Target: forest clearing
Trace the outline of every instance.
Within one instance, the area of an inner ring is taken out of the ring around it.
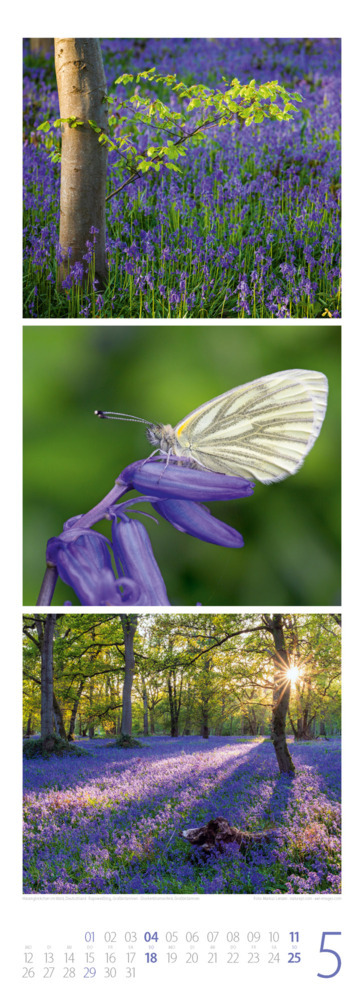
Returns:
[[[278,775],[271,741],[260,738],[244,739],[224,737],[184,737],[174,738],[154,736],[126,752],[111,746],[107,739],[77,741],[76,747],[87,748],[89,756],[28,760],[25,765],[24,892],[29,893],[269,893],[338,893],[340,889],[340,739],[307,743],[291,748],[296,769],[294,777]],[[226,816],[231,823],[253,831],[275,826],[278,832],[274,842],[254,845],[245,858],[235,844],[226,844],[222,853],[215,851],[206,858],[197,856],[182,838],[182,829],[204,823],[210,816]]]
[[[332,614],[292,615],[52,615],[24,615],[24,892],[29,893],[295,893],[336,893],[340,891],[340,616]],[[205,825],[219,816],[247,835],[248,847],[240,851],[238,842],[222,843],[210,851],[191,846],[182,832]]]

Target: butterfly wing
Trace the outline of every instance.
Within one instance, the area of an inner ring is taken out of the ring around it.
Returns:
[[[202,405],[191,413],[174,428],[175,453],[189,457],[206,468],[216,472],[256,479],[263,483],[278,481],[296,472],[300,467],[319,434],[326,411],[328,384],[325,375],[319,372],[296,369],[275,373],[237,387]]]

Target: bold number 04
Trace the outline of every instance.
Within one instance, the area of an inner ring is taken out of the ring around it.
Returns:
[[[332,973],[328,974],[317,973],[317,976],[321,978],[332,978],[338,974],[340,970],[341,966],[341,957],[335,950],[325,947],[325,936],[341,935],[341,932],[322,932],[321,942],[320,949],[320,953],[329,953],[334,955],[336,959],[337,963],[335,970]]]

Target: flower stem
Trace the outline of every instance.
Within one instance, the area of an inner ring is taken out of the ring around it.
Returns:
[[[52,601],[53,595],[58,577],[58,572],[56,566],[52,565],[48,565],[45,572],[36,606],[50,606]]]
[[[108,509],[131,488],[120,479],[119,480],[104,498],[87,513],[81,516],[77,522],[77,529],[91,527],[100,520],[104,518],[107,514]]]

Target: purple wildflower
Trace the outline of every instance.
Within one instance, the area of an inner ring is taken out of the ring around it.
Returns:
[[[148,501],[159,514],[179,531],[185,532],[206,542],[226,547],[237,548],[244,544],[241,534],[213,516],[200,501],[221,500],[252,496],[253,484],[241,478],[192,467],[170,455],[167,460],[152,459],[136,462],[125,468],[116,481],[114,488],[87,514],[75,517],[67,521],[61,534],[49,540],[47,548],[47,572],[37,604],[49,603],[50,590],[49,573],[53,574],[52,588],[56,581],[55,569],[64,582],[73,588],[82,605],[168,605],[169,601],[162,576],[154,556],[146,528],[136,519],[130,519],[131,507]],[[112,538],[111,543],[92,527],[103,519],[112,520]],[[127,492],[136,488],[142,495],[136,498],[120,501]]]
[[[163,735],[142,740],[143,749],[131,749],[120,764],[120,750],[110,747],[110,739],[80,740],[80,746],[91,750],[90,756],[24,760],[24,830],[23,853],[25,893],[176,893],[190,893],[192,883],[198,893],[244,894],[261,893],[333,895],[340,892],[340,741],[332,738],[329,743],[291,743],[297,775],[287,783],[278,777],[274,752],[270,742],[242,742],[241,737],[211,736],[207,742],[197,735],[172,738]],[[215,816],[225,816],[231,824],[252,831],[273,825],[278,828],[277,839],[263,848],[257,845],[243,861],[235,845],[227,845],[226,850],[199,866],[191,860],[191,849],[178,834],[182,828],[198,826]],[[171,829],[177,833],[171,842]]]
[[[179,500],[161,500],[152,504],[153,508],[178,530],[189,534],[211,543],[227,547],[242,547],[244,543],[241,534],[231,527],[214,517],[206,507],[193,501]]]
[[[47,562],[55,565],[62,580],[73,588],[82,605],[117,605],[122,603],[120,594],[113,570],[107,540],[99,533],[89,530],[83,531],[75,526],[66,526],[60,536],[50,539],[47,546]]]

